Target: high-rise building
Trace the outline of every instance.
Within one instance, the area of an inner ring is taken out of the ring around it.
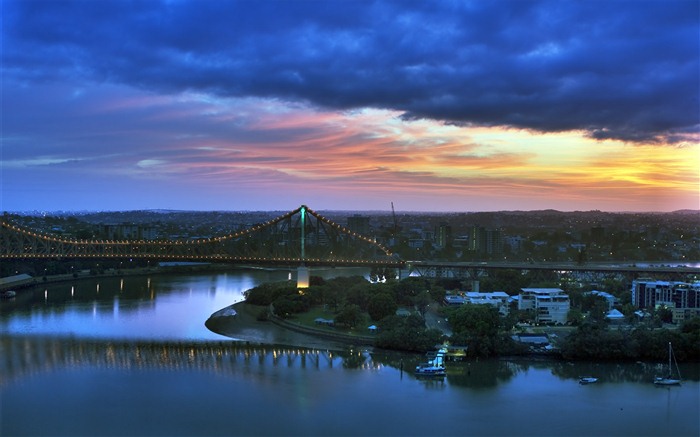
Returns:
[[[370,217],[356,214],[347,218],[347,227],[350,231],[355,232],[364,236],[370,236]]]
[[[641,279],[632,281],[632,304],[641,309],[652,309],[662,307],[670,308],[673,312],[673,322],[679,322],[689,317],[700,315],[700,283],[691,283],[668,281],[657,281]]]
[[[605,228],[601,226],[595,226],[590,229],[591,237],[592,240],[597,242],[601,242],[604,240],[605,236]]]
[[[452,228],[447,222],[441,222],[436,233],[436,244],[443,248],[452,245]]]
[[[500,229],[489,229],[479,226],[473,226],[470,231],[469,237],[469,249],[474,252],[482,254],[499,255],[503,253],[503,237]]]

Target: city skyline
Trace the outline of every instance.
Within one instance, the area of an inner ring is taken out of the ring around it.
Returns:
[[[312,1],[210,2],[12,1],[3,2],[1,210],[19,211],[175,209],[180,210],[291,210],[304,203],[316,210],[390,210],[392,202],[398,211],[598,210],[609,211],[669,211],[700,208],[700,76],[700,5],[692,0],[625,2],[510,1],[504,2],[318,2]]]

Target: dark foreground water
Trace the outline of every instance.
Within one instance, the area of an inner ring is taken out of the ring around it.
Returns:
[[[10,302],[0,302],[0,435],[424,435],[602,435],[700,436],[700,385],[697,365],[683,365],[684,386],[658,389],[650,382],[658,369],[654,363],[608,364],[491,360],[449,365],[445,380],[417,380],[409,371],[422,357],[362,349],[336,349],[250,345],[210,333],[203,322],[213,312],[241,298],[241,292],[260,281],[286,279],[286,273],[242,271],[228,274],[104,279],[52,285],[27,292]],[[580,386],[576,378],[584,373],[600,377],[598,384]],[[259,339],[275,342],[275,334],[252,332]]]

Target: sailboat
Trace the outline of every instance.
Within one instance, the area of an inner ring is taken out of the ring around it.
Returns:
[[[669,356],[668,369],[667,377],[656,377],[653,384],[665,386],[676,385],[681,385],[680,372],[673,351],[671,341],[668,344],[668,352]],[[678,379],[673,378],[672,375],[673,369],[672,364],[672,360],[675,366],[678,377]]]

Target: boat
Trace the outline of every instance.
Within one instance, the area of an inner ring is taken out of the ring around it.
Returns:
[[[416,376],[421,377],[442,377],[446,376],[446,370],[444,366],[427,363],[428,364],[423,364],[416,366],[415,372],[414,372]]]
[[[0,294],[1,297],[7,299],[13,298],[16,296],[16,292],[13,290],[6,290]]]
[[[663,386],[667,386],[680,385],[681,383],[680,371],[674,356],[671,342],[668,343],[668,362],[667,377],[657,377],[653,380],[655,385]],[[678,378],[674,378],[672,373],[673,369],[672,363],[675,364],[675,368],[677,373]]]
[[[430,352],[426,354],[428,361],[425,363],[416,366],[414,374],[419,377],[442,377],[446,376],[446,369],[444,365],[444,359],[447,349],[441,348],[436,352]]]
[[[598,381],[598,378],[594,377],[580,377],[579,380],[579,384],[585,385],[595,383]]]

